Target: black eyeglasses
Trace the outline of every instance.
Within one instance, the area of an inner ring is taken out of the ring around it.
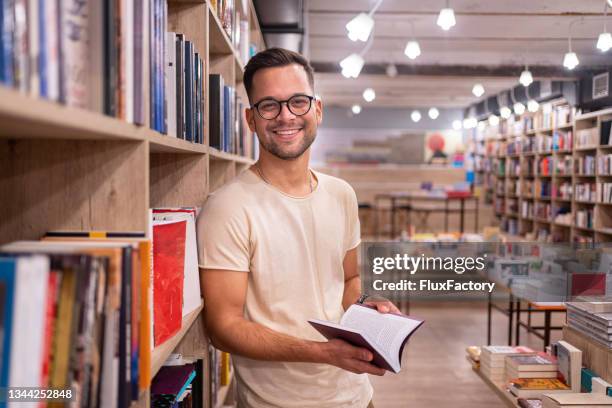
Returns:
[[[309,95],[297,94],[286,100],[281,101],[271,98],[266,98],[256,103],[252,106],[258,113],[261,118],[268,120],[272,120],[278,117],[281,112],[283,103],[287,105],[288,110],[293,114],[297,116],[302,116],[308,113],[315,98]]]

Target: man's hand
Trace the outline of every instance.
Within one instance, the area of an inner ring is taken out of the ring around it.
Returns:
[[[323,351],[324,358],[324,362],[354,373],[359,374],[365,373],[380,376],[385,375],[385,370],[376,366],[371,363],[373,356],[371,352],[364,348],[354,346],[340,339],[333,339],[325,343],[320,343]]]
[[[369,297],[363,304],[368,306],[375,307],[379,313],[386,313],[401,314],[400,310],[390,301],[386,299],[379,299],[381,300],[373,299],[370,300]]]

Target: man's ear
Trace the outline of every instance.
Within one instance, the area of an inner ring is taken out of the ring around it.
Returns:
[[[315,111],[317,119],[317,123],[319,126],[322,122],[323,118],[323,106],[322,101],[320,96],[317,96],[315,100]]]
[[[246,108],[245,111],[245,115],[249,128],[251,132],[256,132],[255,119],[254,115],[255,113],[253,109],[251,108]]]

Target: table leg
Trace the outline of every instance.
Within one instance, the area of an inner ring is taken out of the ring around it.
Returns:
[[[492,319],[492,296],[490,292],[488,294],[487,321],[487,345],[491,345]]]
[[[514,307],[514,299],[512,294],[509,295],[508,312],[508,346],[512,346],[512,333],[514,314],[513,305]]]
[[[445,232],[448,233],[448,217],[449,213],[448,208],[448,200],[446,200],[445,203],[445,214],[444,212],[445,218],[444,224],[445,226]]]
[[[461,198],[460,201],[460,232],[462,235],[464,231],[464,227],[465,207],[465,202],[464,198]]]
[[[520,321],[521,305],[521,301],[519,298],[516,303],[517,307],[516,308],[516,325],[515,336],[516,346],[520,345]]]
[[[551,324],[551,311],[549,310],[545,310],[544,323],[544,351],[550,342]]]
[[[396,201],[394,196],[392,199],[391,197],[391,234],[390,238],[392,241],[395,237],[395,218],[396,212],[395,214],[396,205]]]
[[[477,197],[475,200],[475,211],[474,215],[475,225],[475,233],[478,233],[478,229],[479,225],[478,226],[479,210],[479,200]]]
[[[527,322],[528,332],[530,332],[531,324],[531,303],[528,303],[528,307],[527,314],[528,312],[527,318]]]

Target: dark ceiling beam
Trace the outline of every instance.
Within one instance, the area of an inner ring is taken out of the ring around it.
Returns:
[[[492,77],[514,77],[519,76],[524,69],[524,66],[505,65],[499,66],[471,65],[418,65],[396,64],[398,75],[448,76]],[[549,78],[560,78],[575,79],[578,75],[596,72],[602,69],[609,69],[609,67],[592,67],[577,69],[571,72],[560,66],[530,66],[529,68],[534,77]],[[340,68],[338,63],[330,62],[310,62],[317,73],[340,73]],[[382,75],[386,75],[386,70],[387,64],[365,64],[361,72],[363,74]]]

